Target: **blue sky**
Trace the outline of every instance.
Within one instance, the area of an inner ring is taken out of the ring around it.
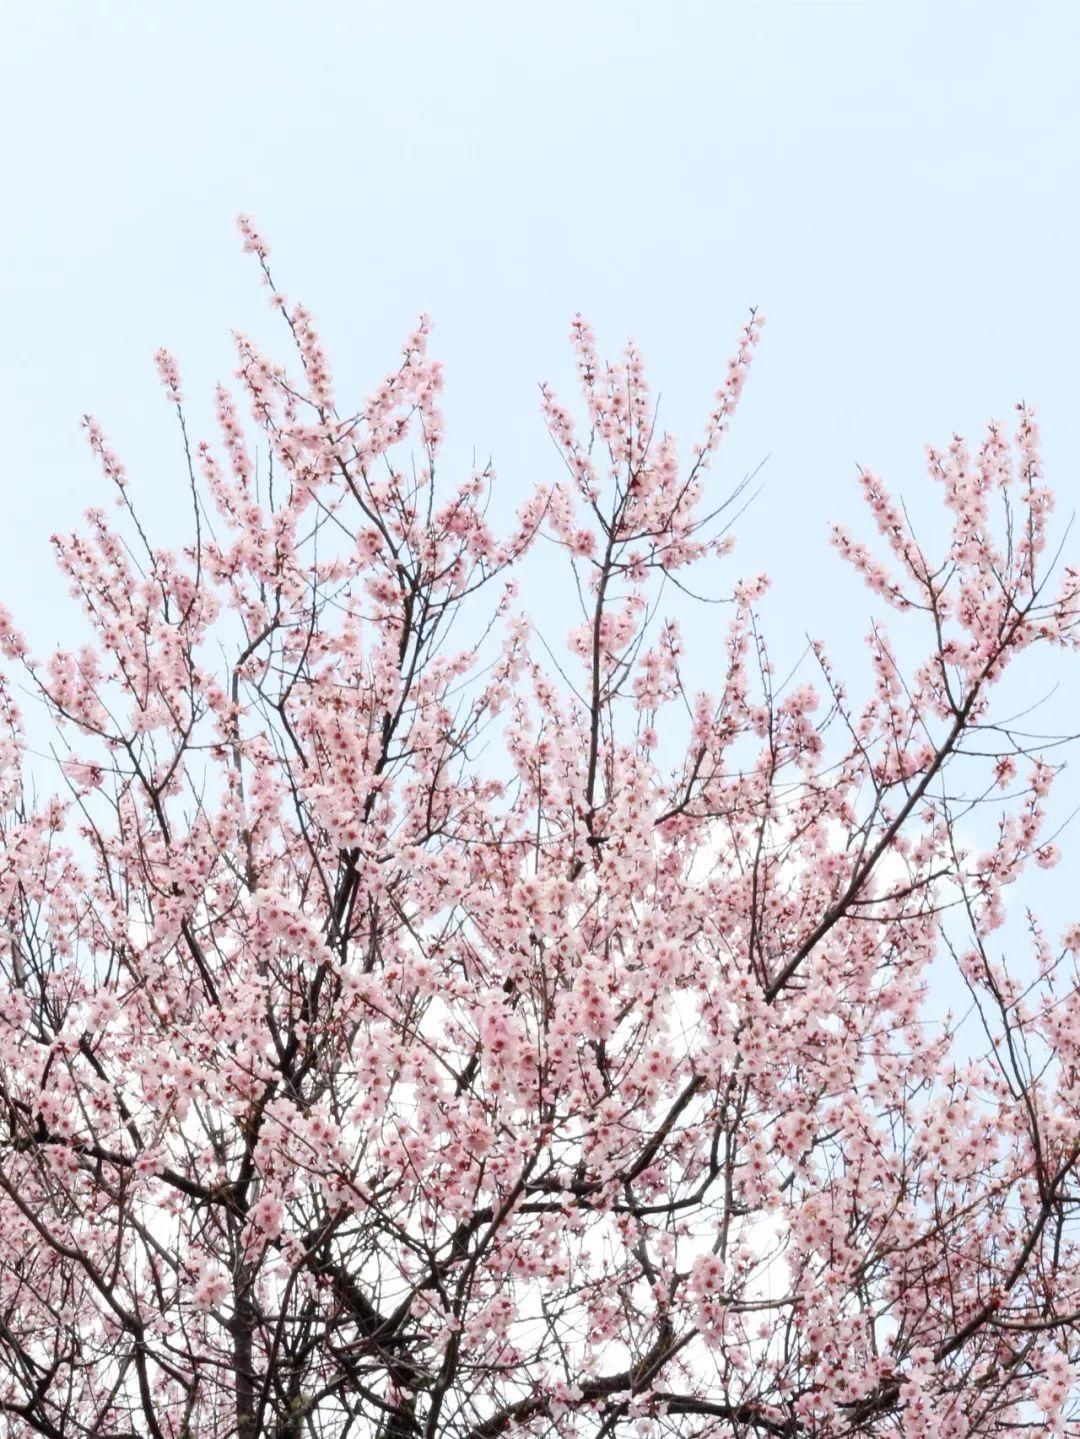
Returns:
[[[566,323],[580,307],[612,350],[630,332],[643,346],[673,429],[694,434],[746,306],[762,305],[770,325],[729,460],[729,475],[769,453],[767,501],[744,524],[747,562],[798,575],[829,518],[852,512],[854,463],[874,464],[918,499],[922,444],[977,427],[1022,396],[1040,405],[1056,484],[1067,504],[1080,448],[1074,411],[1078,319],[1075,68],[1080,10],[1070,3],[703,3],[588,0],[531,7],[498,3],[145,0],[44,0],[0,9],[0,94],[7,221],[0,235],[3,290],[4,561],[11,598],[30,593],[47,530],[96,496],[76,423],[84,409],[97,413],[151,496],[165,484],[170,438],[149,357],[161,342],[176,350],[195,397],[230,368],[229,329],[265,323],[263,296],[233,237],[232,216],[248,208],[270,239],[284,287],[315,310],[341,376],[362,391],[390,360],[417,310],[430,310],[448,367],[451,437],[494,456],[509,490],[519,493],[551,463],[537,423],[535,381],[567,379]]]
[[[63,638],[69,604],[51,570],[47,534],[107,497],[77,428],[82,412],[93,411],[128,464],[140,505],[165,531],[184,510],[175,434],[150,361],[160,343],[178,354],[199,432],[208,433],[211,384],[231,371],[230,329],[269,330],[264,294],[231,226],[237,210],[250,210],[270,242],[281,286],[315,312],[342,387],[360,396],[383,372],[420,309],[435,317],[435,350],[447,361],[450,457],[493,456],[507,511],[556,466],[538,416],[536,381],[570,391],[567,322],[580,308],[610,353],[631,333],[643,347],[669,426],[691,444],[748,305],[768,314],[764,343],[716,483],[722,487],[769,457],[728,576],[768,569],[778,582],[767,612],[781,658],[794,657],[806,628],[826,638],[841,662],[857,662],[867,609],[824,542],[830,519],[857,521],[856,463],[873,466],[902,490],[931,540],[941,520],[922,470],[922,445],[978,429],[1023,397],[1040,408],[1051,478],[1067,515],[1080,497],[1076,341],[1080,320],[1076,200],[1080,8],[1072,3],[706,0],[549,0],[543,6],[435,0],[229,0],[9,0],[0,9],[0,128],[7,221],[0,231],[2,306],[0,592],[39,648]],[[704,653],[715,636],[713,610],[690,628]],[[1047,723],[1074,713],[1058,696]]]

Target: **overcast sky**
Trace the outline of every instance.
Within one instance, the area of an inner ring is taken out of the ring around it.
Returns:
[[[1079,497],[1077,193],[1079,7],[1071,0],[731,3],[726,0],[545,0],[544,4],[351,0],[5,0],[0,7],[0,136],[5,222],[1,229],[3,494],[0,591],[40,647],[63,638],[68,601],[49,572],[48,533],[106,497],[77,425],[92,410],[124,457],[150,524],[172,525],[180,487],[174,432],[150,360],[159,343],[178,354],[202,433],[212,384],[231,372],[230,329],[267,329],[265,296],[232,228],[236,211],[249,209],[270,242],[281,287],[314,310],[342,385],[361,396],[390,365],[417,312],[430,310],[447,370],[451,453],[494,457],[507,509],[555,469],[538,417],[536,381],[570,391],[567,322],[582,309],[610,353],[631,333],[642,346],[669,425],[691,444],[749,304],[768,315],[763,347],[716,484],[727,485],[766,458],[763,492],[744,519],[731,574],[769,569],[778,581],[769,612],[782,655],[809,629],[850,659],[867,624],[864,604],[824,543],[829,519],[857,521],[856,463],[876,467],[902,490],[931,540],[940,518],[921,466],[924,443],[978,430],[1023,397],[1040,408],[1052,481],[1068,514]],[[693,631],[699,646],[711,643],[714,610]]]

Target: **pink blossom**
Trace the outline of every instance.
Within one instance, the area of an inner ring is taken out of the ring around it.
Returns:
[[[504,507],[493,466],[444,464],[443,372],[424,316],[360,396],[337,384],[315,320],[273,286],[265,243],[245,218],[240,231],[274,297],[281,355],[237,334],[235,376],[212,395],[212,436],[191,436],[192,530],[155,536],[99,423],[84,421],[92,453],[120,500],[118,524],[97,507],[52,546],[80,616],[67,643],[35,658],[3,609],[0,616],[0,1066],[5,1148],[0,1170],[0,1396],[18,1430],[201,1436],[292,1425],[299,1395],[313,1429],[461,1434],[583,1433],[857,1435],[868,1429],[945,1439],[1069,1432],[1077,1397],[1080,1247],[1069,1213],[1080,1179],[1080,924],[1060,941],[1023,902],[1026,877],[1057,860],[1054,756],[1016,727],[1014,688],[1076,643],[1080,569],[1047,582],[1057,544],[1033,411],[927,452],[946,527],[936,550],[920,544],[885,476],[855,471],[863,518],[833,531],[834,545],[864,583],[865,664],[840,674],[826,644],[803,639],[797,594],[775,576],[795,637],[771,638],[758,564],[729,568],[727,523],[707,468],[733,422],[762,326],[751,311],[690,453],[668,431],[638,347],[607,361],[584,318],[571,322],[572,402],[540,390],[557,468]],[[680,619],[702,592],[715,600],[703,649]],[[558,586],[575,610],[569,636],[551,634],[547,601]],[[181,400],[176,362],[162,350],[156,364],[170,400]]]

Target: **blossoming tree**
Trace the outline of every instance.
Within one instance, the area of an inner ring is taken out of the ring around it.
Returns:
[[[1058,941],[1031,918],[1025,952],[1004,948],[1005,896],[1029,864],[1055,860],[1042,826],[1051,772],[998,713],[994,685],[1023,651],[1073,645],[1080,573],[1053,564],[1035,421],[929,454],[951,524],[942,554],[926,554],[878,478],[860,480],[884,557],[838,530],[838,549],[923,646],[921,662],[902,664],[880,620],[869,634],[870,697],[855,702],[818,646],[791,684],[774,678],[755,613],[764,580],[737,585],[706,693],[694,693],[666,599],[729,548],[706,471],[739,399],[760,325],[750,316],[700,443],[686,462],[658,427],[637,352],[604,366],[585,323],[572,326],[583,414],[542,393],[558,455],[506,538],[486,523],[487,470],[447,488],[439,474],[441,374],[421,323],[397,367],[358,409],[339,400],[313,321],[274,288],[265,245],[247,220],[241,226],[289,330],[289,368],[238,336],[237,386],[217,390],[218,446],[189,437],[175,362],[157,357],[188,461],[194,518],[184,547],[157,548],[140,522],[121,463],[92,419],[86,433],[127,514],[54,539],[58,563],[85,611],[86,643],[36,659],[5,613],[0,757],[0,1432],[188,1439],[535,1434],[777,1436],[1080,1434],[1073,1369],[1080,1354],[1080,1258],[1072,1215],[1080,1197],[1080,926]],[[583,612],[564,658],[549,658],[516,606],[514,577],[538,534],[555,539]],[[42,793],[15,688],[47,715],[64,780]],[[928,1007],[928,977],[947,965],[971,1012],[962,1024]],[[957,818],[976,800],[995,805],[982,848],[958,836]]]

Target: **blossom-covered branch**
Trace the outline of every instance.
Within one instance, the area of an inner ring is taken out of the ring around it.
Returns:
[[[85,433],[123,512],[53,538],[57,561],[83,614],[84,641],[40,658],[0,611],[0,1183],[0,1434],[170,1439],[426,1439],[524,1434],[778,1436],[1078,1434],[1080,1150],[1080,924],[1055,939],[1031,916],[1023,954],[1006,926],[1006,897],[1028,868],[1058,858],[1045,818],[1053,770],[1001,711],[999,682],[1027,653],[1075,649],[1080,571],[1055,563],[1034,412],[928,455],[950,524],[940,553],[927,553],[881,478],[860,475],[877,546],[837,528],[834,541],[904,636],[869,622],[867,694],[857,701],[819,643],[788,682],[776,679],[758,611],[764,576],[732,583],[729,622],[713,644],[709,692],[695,688],[677,611],[699,576],[725,575],[732,499],[709,470],[736,409],[762,327],[751,311],[698,444],[686,460],[661,427],[637,349],[606,365],[584,320],[571,326],[580,410],[542,389],[552,469],[502,536],[486,518],[493,469],[443,478],[442,374],[422,319],[390,372],[359,405],[341,399],[313,317],[278,291],[267,245],[246,217],[240,229],[284,321],[285,364],[238,334],[236,375],[215,393],[216,440],[191,439],[179,366],[164,349],[155,364],[178,423],[194,518],[186,543],[158,545],[136,507],[137,488],[94,418]],[[517,582],[541,534],[554,542],[580,616],[559,656],[519,606]],[[971,1007],[963,1024],[930,1006],[930,978],[948,971]],[[26,730],[46,722],[60,769],[44,773]]]

